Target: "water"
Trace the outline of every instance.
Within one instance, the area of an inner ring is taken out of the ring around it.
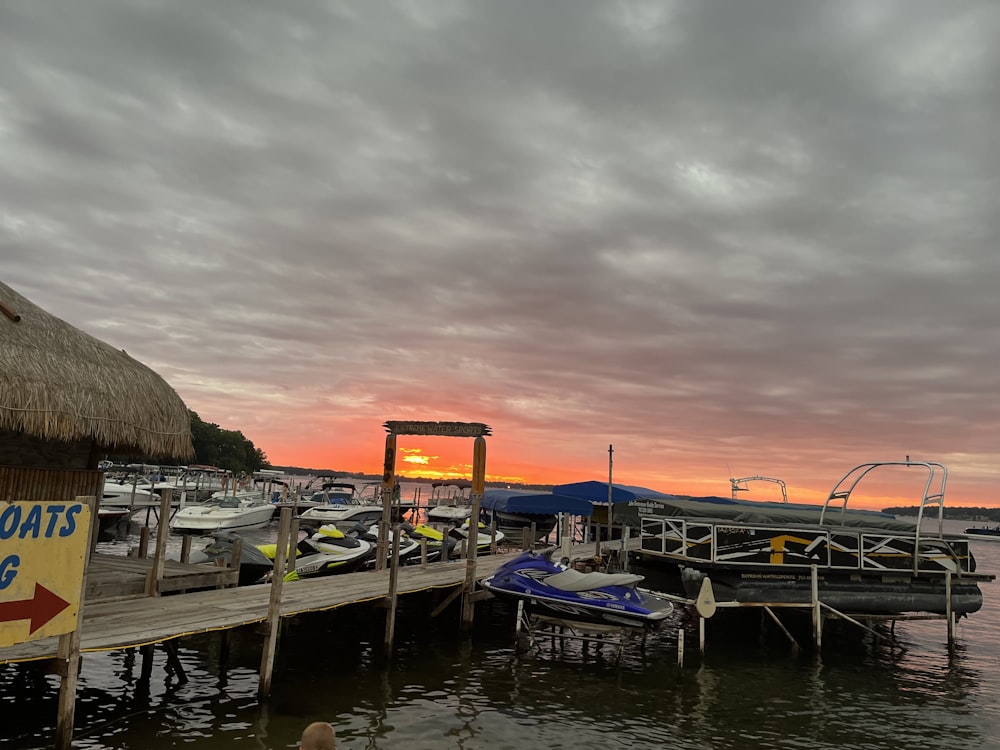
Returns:
[[[294,618],[282,638],[271,699],[262,705],[256,696],[262,639],[250,629],[235,632],[228,660],[220,666],[220,636],[214,633],[183,639],[178,650],[189,680],[182,684],[165,670],[165,654],[158,648],[149,680],[141,679],[141,659],[121,652],[84,655],[74,747],[101,750],[133,748],[294,748],[302,728],[312,720],[329,720],[338,728],[338,748],[508,750],[528,748],[649,750],[669,747],[684,750],[937,748],[943,750],[1000,747],[1000,659],[994,645],[1000,638],[1000,584],[984,585],[985,608],[958,624],[956,651],[949,657],[943,621],[900,623],[895,630],[903,648],[890,648],[858,635],[827,639],[822,655],[794,655],[778,635],[760,639],[756,621],[742,631],[720,630],[721,621],[708,623],[708,654],[699,657],[692,623],[681,614],[648,641],[645,649],[627,648],[619,664],[612,649],[541,643],[535,652],[514,648],[514,608],[498,600],[479,604],[471,638],[459,637],[457,606],[431,620],[432,595],[406,597],[397,621],[397,647],[390,664],[381,656],[384,613],[365,606]],[[29,666],[0,668],[0,745],[16,749],[51,747],[57,709],[58,681]],[[981,571],[1000,571],[1000,543],[981,540],[973,545]],[[687,665],[677,667],[676,634],[681,627],[689,630]]]

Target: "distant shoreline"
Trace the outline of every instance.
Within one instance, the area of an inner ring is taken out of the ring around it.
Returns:
[[[382,474],[370,474],[339,470],[317,469],[272,465],[271,469],[281,471],[284,475],[292,477],[307,477],[323,475],[347,479],[369,481],[378,481],[382,479]],[[435,482],[462,481],[469,481],[471,477],[453,477],[441,478],[415,477],[397,473],[394,478],[400,482],[424,484],[431,484]],[[489,487],[497,487],[551,491],[553,484],[526,484],[510,482],[496,482],[486,481],[485,485]]]
[[[943,519],[982,522],[1000,522],[1000,508],[960,506],[950,507],[945,505],[943,512]],[[898,506],[885,508],[882,512],[900,516],[908,516],[917,517],[919,510],[919,506]]]

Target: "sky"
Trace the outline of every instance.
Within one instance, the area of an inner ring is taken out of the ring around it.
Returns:
[[[729,495],[729,477],[766,476],[786,481],[790,501],[820,501],[853,466],[870,461],[930,460],[948,467],[947,504],[998,506],[1000,210],[1000,5],[994,2],[820,1],[361,0],[354,2],[111,0],[66,3],[8,0],[0,5],[0,252],[4,282],[52,314],[133,356],[159,373],[203,420],[242,433],[275,464],[381,473],[386,419],[486,422],[488,480],[546,484],[599,479],[693,495]],[[468,476],[473,454],[469,439],[400,437],[398,472],[415,476]],[[910,469],[874,492],[870,503],[916,503],[925,478]],[[768,500],[776,484],[757,483]]]

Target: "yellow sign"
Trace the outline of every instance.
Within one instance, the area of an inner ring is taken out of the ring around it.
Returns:
[[[0,648],[46,637],[69,633],[75,629],[82,595],[84,566],[89,544],[91,516],[89,506],[79,502],[14,502],[0,505]]]

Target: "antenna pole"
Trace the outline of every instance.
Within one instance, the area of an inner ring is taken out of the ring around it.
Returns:
[[[609,541],[613,540],[613,513],[612,490],[613,466],[613,445],[609,444],[608,452],[609,454],[609,462],[608,467],[609,471],[608,488],[608,537]]]

